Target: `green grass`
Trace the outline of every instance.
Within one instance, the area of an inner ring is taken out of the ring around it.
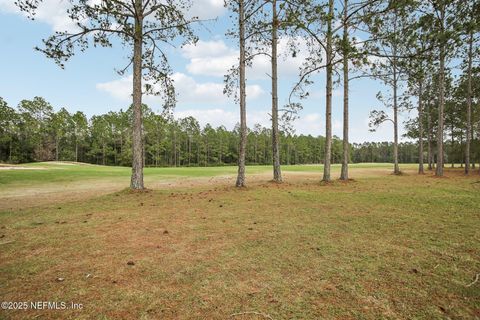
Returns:
[[[89,165],[63,164],[44,162],[21,165],[27,167],[37,168],[40,170],[6,170],[0,171],[0,187],[9,187],[9,185],[31,185],[37,183],[49,183],[75,181],[91,179],[102,179],[129,178],[131,173],[131,168],[123,167]],[[210,177],[220,175],[232,174],[236,171],[236,167],[228,166],[223,167],[194,167],[160,168],[144,168],[145,176],[153,179],[175,177]],[[250,167],[252,173],[266,170],[266,166]]]
[[[65,164],[53,162],[39,162],[20,165],[23,167],[38,168],[38,170],[0,170],[0,190],[15,187],[72,182],[77,182],[87,180],[107,180],[128,181],[131,173],[131,168],[125,167],[104,166],[92,165],[82,165],[66,163]],[[185,177],[192,178],[211,177],[235,174],[238,168],[234,166],[223,166],[221,167],[194,167],[144,168],[145,174],[146,182],[164,179],[180,178]],[[320,172],[324,169],[322,165],[284,165],[281,169],[286,172]],[[271,171],[271,166],[262,166],[247,166],[247,174],[267,173]],[[352,164],[351,168],[390,168],[392,164],[370,164]],[[334,172],[339,171],[340,165],[337,164],[332,166]],[[408,164],[403,167],[412,167]]]
[[[235,317],[231,314],[253,311],[279,319],[478,319],[480,315],[480,282],[468,287],[480,270],[480,206],[478,177],[465,178],[460,171],[447,170],[447,178],[439,179],[430,175],[416,176],[413,165],[405,166],[408,174],[400,176],[389,175],[390,166],[359,165],[352,167],[351,174],[356,182],[321,185],[318,166],[292,166],[283,170],[292,172],[282,186],[267,182],[268,178],[252,179],[248,188],[239,191],[227,184],[203,184],[165,188],[144,193],[123,191],[75,202],[63,201],[33,208],[17,208],[0,213],[0,286],[0,301],[55,300],[82,303],[84,310],[0,311],[0,319],[44,318],[61,319],[265,319],[250,313]],[[197,177],[232,174],[236,168],[214,168],[146,169],[146,176]],[[269,172],[270,168],[255,167],[248,171]],[[97,168],[101,170],[126,170],[122,168]],[[66,278],[62,283],[54,280],[59,277]]]

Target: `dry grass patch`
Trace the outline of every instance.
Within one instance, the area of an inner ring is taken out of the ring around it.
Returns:
[[[264,178],[249,181],[249,187],[239,190],[226,184],[210,185],[201,184],[139,193],[124,191],[88,200],[3,212],[0,216],[0,241],[15,241],[0,246],[0,294],[3,301],[73,301],[85,305],[83,310],[53,310],[1,311],[0,317],[8,319],[32,318],[67,319],[226,319],[235,313],[234,319],[262,319],[262,315],[247,312],[253,311],[267,315],[274,319],[412,319],[452,318],[466,319],[479,318],[480,285],[466,286],[480,270],[480,206],[477,179],[449,172],[449,179],[433,179],[428,175],[391,176],[387,173],[357,176],[354,183],[333,182],[327,186],[320,185],[318,177],[291,174],[285,184],[265,183]]]

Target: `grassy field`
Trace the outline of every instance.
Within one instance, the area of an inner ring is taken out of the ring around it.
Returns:
[[[77,182],[81,180],[110,180],[119,179],[123,181],[129,181],[131,172],[131,168],[125,167],[101,166],[85,164],[78,164],[66,162],[41,162],[37,163],[32,163],[16,166],[18,167],[31,170],[6,170],[0,171],[0,191],[13,187],[32,186],[70,182]],[[190,178],[203,177],[211,177],[223,175],[232,175],[236,173],[238,167],[232,166],[224,166],[222,167],[188,167],[166,168],[145,168],[146,183],[152,182],[156,180],[178,178],[186,177]],[[282,166],[283,170],[290,172],[318,172],[324,169],[321,165],[290,165],[288,166]],[[377,168],[390,168],[392,164],[370,164],[369,163],[352,165],[354,169]],[[248,166],[248,174],[254,174],[270,172],[271,166]],[[339,169],[339,165],[333,165],[334,170]],[[405,165],[406,168],[412,168],[412,165]]]
[[[239,191],[233,187],[235,167],[146,169],[146,184],[151,190],[141,193],[127,191],[130,169],[81,165],[40,163],[25,165],[41,169],[0,170],[0,301],[52,301],[82,304],[82,310],[0,310],[0,319],[368,319],[480,319],[480,281],[473,282],[480,269],[480,176],[464,177],[460,169],[446,171],[446,178],[435,178],[430,173],[419,177],[415,172],[415,165],[402,165],[405,175],[391,176],[391,165],[353,165],[351,171],[352,182],[320,184],[321,166],[284,166],[285,182],[281,185],[270,183],[270,167],[249,167],[249,187]]]

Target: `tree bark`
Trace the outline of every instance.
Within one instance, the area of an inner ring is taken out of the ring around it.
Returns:
[[[142,167],[145,167],[146,165],[146,156],[145,143],[143,143],[142,146],[142,161],[143,159]]]
[[[246,65],[245,58],[245,23],[244,0],[239,0],[239,26],[240,48],[240,60],[239,64],[240,80],[240,143],[239,148],[238,171],[236,183],[236,187],[245,187],[246,182],[245,175],[245,164],[247,135],[246,114],[246,88],[245,69]],[[221,154],[220,156],[220,162],[221,160]]]
[[[469,175],[470,169],[470,147],[472,136],[471,128],[472,98],[472,68],[473,46],[473,31],[470,31],[469,40],[468,58],[467,77],[468,77],[467,84],[467,115],[466,134],[465,157],[465,174]]]
[[[133,153],[132,164],[131,189],[140,190],[144,189],[143,172],[143,153],[142,114],[142,58],[143,44],[142,40],[143,30],[142,0],[135,0],[136,15],[135,24],[134,52],[133,57],[133,125],[132,148]]]
[[[431,120],[430,107],[430,103],[428,100],[427,105],[427,148],[428,148],[427,152],[428,170],[433,170],[432,161],[432,143],[431,145],[432,137],[432,127]]]
[[[349,86],[349,70],[348,51],[347,47],[348,41],[348,0],[344,0],[344,13],[343,40],[344,44],[343,61],[343,82],[344,86],[343,107],[343,159],[342,163],[340,180],[345,180],[345,181],[349,179],[348,173],[349,153]]]
[[[422,79],[419,83],[418,92],[418,108],[419,130],[419,169],[418,173],[420,174],[424,174],[423,143],[423,92],[423,88]]]
[[[393,106],[394,116],[394,143],[393,147],[394,165],[394,174],[400,174],[399,164],[398,157],[398,111],[397,82],[396,67],[394,67],[394,82],[393,86],[394,98]],[[395,60],[395,56],[393,59]]]
[[[400,171],[398,157],[398,93],[397,95],[398,85],[397,59],[396,54],[397,54],[396,33],[396,22],[395,20],[394,31],[394,35],[395,37],[393,45],[393,55],[392,59],[393,75],[393,100],[394,124],[394,143],[393,147],[394,165],[394,174],[400,174]]]
[[[272,0],[272,39],[271,48],[272,90],[272,145],[273,167],[273,180],[276,182],[282,182],[282,178],[280,162],[280,153],[279,149],[280,139],[278,124],[278,71],[277,56],[278,36],[277,31],[278,25],[277,4],[277,0]]]
[[[332,90],[333,86],[332,79],[333,68],[332,61],[332,40],[333,36],[332,32],[333,14],[333,0],[329,0],[329,15],[327,24],[327,28],[326,59],[327,64],[326,73],[326,130],[325,153],[324,168],[323,181],[327,182],[331,181],[331,155],[332,133],[331,121],[332,103]]]
[[[436,176],[443,176],[444,160],[444,143],[443,139],[444,133],[444,118],[445,90],[445,45],[444,40],[441,36],[439,62],[439,92],[438,119],[437,142],[437,155]],[[441,5],[440,11],[441,33],[443,37],[444,34],[444,29],[445,9],[444,5]]]

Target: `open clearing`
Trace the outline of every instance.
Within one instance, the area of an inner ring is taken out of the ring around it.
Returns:
[[[321,166],[284,166],[286,183],[279,185],[268,182],[271,176],[270,167],[249,167],[249,187],[239,191],[233,187],[235,167],[146,169],[146,186],[152,189],[141,194],[124,190],[128,186],[130,170],[125,168],[38,163],[24,166],[48,168],[44,170],[0,170],[0,301],[59,301],[82,303],[83,310],[0,310],[0,319],[264,319],[268,316],[273,319],[480,319],[480,280],[474,284],[475,276],[480,273],[480,176],[465,177],[460,169],[447,171],[447,178],[435,178],[429,173],[423,176],[415,175],[415,165],[403,165],[406,175],[391,176],[391,165],[353,165],[351,170],[352,182],[321,185]],[[338,175],[338,166],[332,174]]]

